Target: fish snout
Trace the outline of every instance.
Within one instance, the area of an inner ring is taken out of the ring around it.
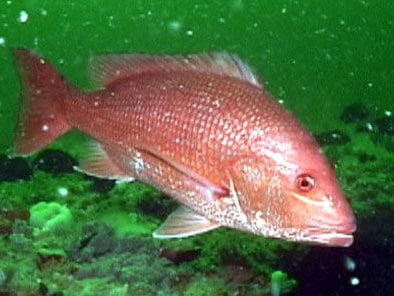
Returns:
[[[313,230],[313,236],[315,236],[318,243],[320,242],[325,245],[332,246],[341,246],[345,247],[350,246],[353,242],[353,234],[357,228],[355,216],[347,202],[342,202],[333,205],[321,211],[317,215],[310,217],[310,224]]]

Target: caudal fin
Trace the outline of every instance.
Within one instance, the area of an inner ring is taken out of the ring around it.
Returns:
[[[28,155],[46,146],[71,128],[65,117],[65,107],[63,102],[67,97],[71,97],[72,87],[68,84],[60,73],[48,62],[26,49],[15,49],[14,52],[21,80],[22,88],[22,99],[14,149],[14,153],[18,155]]]

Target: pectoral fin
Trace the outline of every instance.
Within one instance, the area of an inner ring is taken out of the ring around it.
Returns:
[[[123,171],[108,154],[117,154],[110,149],[103,146],[98,142],[92,139],[88,144],[86,156],[80,161],[80,166],[75,168],[76,170],[96,177],[103,178],[119,180],[124,181],[130,181],[134,180],[133,176]]]
[[[221,226],[209,220],[185,206],[181,206],[175,211],[167,217],[166,221],[153,233],[153,237],[162,239],[173,238],[182,238],[199,234],[200,234],[217,228]]]

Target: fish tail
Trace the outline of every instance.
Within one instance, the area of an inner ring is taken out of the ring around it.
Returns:
[[[48,145],[71,128],[71,125],[67,122],[64,100],[73,96],[74,89],[54,67],[47,61],[28,50],[20,48],[21,49],[13,49],[21,80],[22,94],[22,100],[20,110],[19,121],[16,132],[16,138],[14,148],[14,153],[18,155],[28,155]]]

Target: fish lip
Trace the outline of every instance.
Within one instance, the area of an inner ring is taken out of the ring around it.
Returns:
[[[310,243],[324,246],[337,247],[348,247],[352,245],[354,241],[354,238],[352,234],[349,234],[337,232],[332,232],[328,233],[324,233],[317,235],[312,236]]]
[[[325,232],[333,232],[346,234],[350,234],[354,233],[357,229],[357,225],[354,216],[352,216],[347,219],[344,219],[345,221],[338,220],[336,223],[328,223],[322,219],[312,219],[311,223],[308,224],[310,225],[309,229],[313,230],[317,230]]]
[[[357,228],[355,223],[351,222],[346,224],[337,224],[332,227],[326,227],[322,228],[318,227],[313,227],[306,229],[303,233],[304,237],[306,241],[312,244],[320,245],[325,246],[348,247],[352,245],[354,240],[353,234]]]

